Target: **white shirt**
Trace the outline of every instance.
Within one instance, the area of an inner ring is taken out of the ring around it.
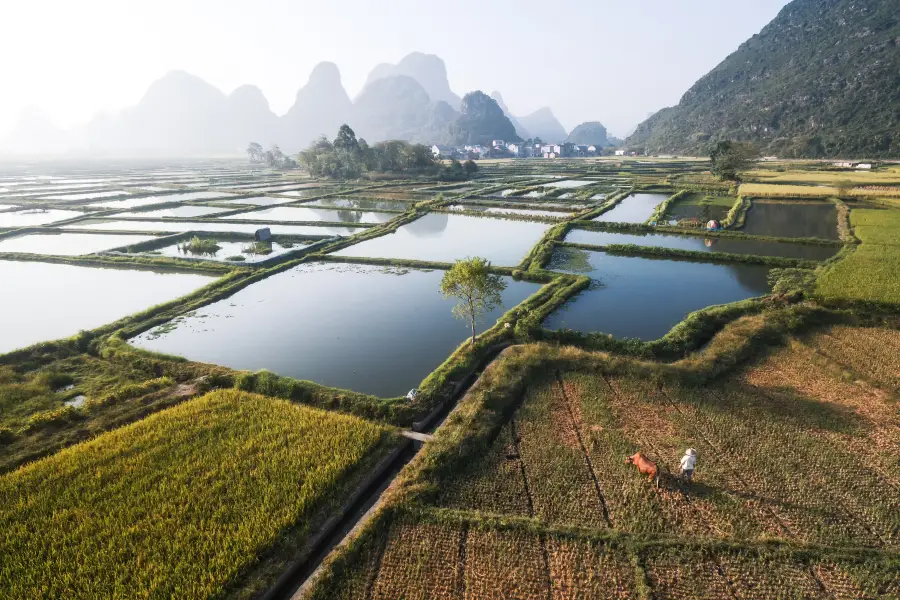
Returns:
[[[696,455],[684,455],[681,459],[680,463],[683,470],[693,470],[696,462]]]

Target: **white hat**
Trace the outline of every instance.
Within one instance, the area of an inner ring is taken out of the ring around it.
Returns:
[[[692,448],[688,448],[685,453],[687,455],[696,455],[697,453],[697,451],[696,450]]]

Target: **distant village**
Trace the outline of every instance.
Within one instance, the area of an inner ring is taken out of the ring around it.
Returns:
[[[591,145],[580,145],[569,143],[555,144],[506,142],[502,140],[493,140],[490,146],[480,145],[449,146],[437,144],[430,147],[435,158],[441,159],[476,160],[490,158],[544,158],[548,159],[582,157],[608,155],[625,156],[627,151],[613,148]],[[633,151],[630,155],[637,155]]]

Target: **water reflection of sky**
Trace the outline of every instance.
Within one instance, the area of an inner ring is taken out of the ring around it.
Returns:
[[[589,275],[600,284],[580,294],[549,316],[544,325],[551,330],[567,328],[585,332],[602,332],[621,338],[638,338],[646,341],[660,338],[691,312],[713,305],[729,303],[766,294],[770,289],[767,280],[770,267],[744,264],[713,264],[697,262],[617,256],[599,252],[591,252],[573,248],[557,248],[548,268],[563,271]]]
[[[348,247],[336,253],[340,256],[373,257],[448,262],[475,256],[485,258],[499,266],[515,266],[520,262],[551,225],[543,223],[487,218],[441,213],[430,213],[399,228],[396,233],[389,234]]]
[[[444,272],[329,263],[311,263],[271,276],[178,321],[175,328],[164,326],[141,335],[132,342],[140,347],[246,370],[268,369],[279,374],[382,396],[398,396],[415,387],[469,336],[468,324],[452,316],[453,301],[442,298],[438,288]],[[491,327],[498,317],[539,289],[540,285],[506,279],[508,286],[503,293],[503,307],[495,310],[478,324],[479,332]]]

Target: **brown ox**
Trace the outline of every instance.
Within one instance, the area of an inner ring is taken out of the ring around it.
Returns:
[[[657,465],[641,453],[639,452],[626,458],[625,461],[628,464],[632,464],[636,465],[640,473],[648,476],[648,481],[652,482],[655,478],[657,486],[659,485],[658,472]]]

